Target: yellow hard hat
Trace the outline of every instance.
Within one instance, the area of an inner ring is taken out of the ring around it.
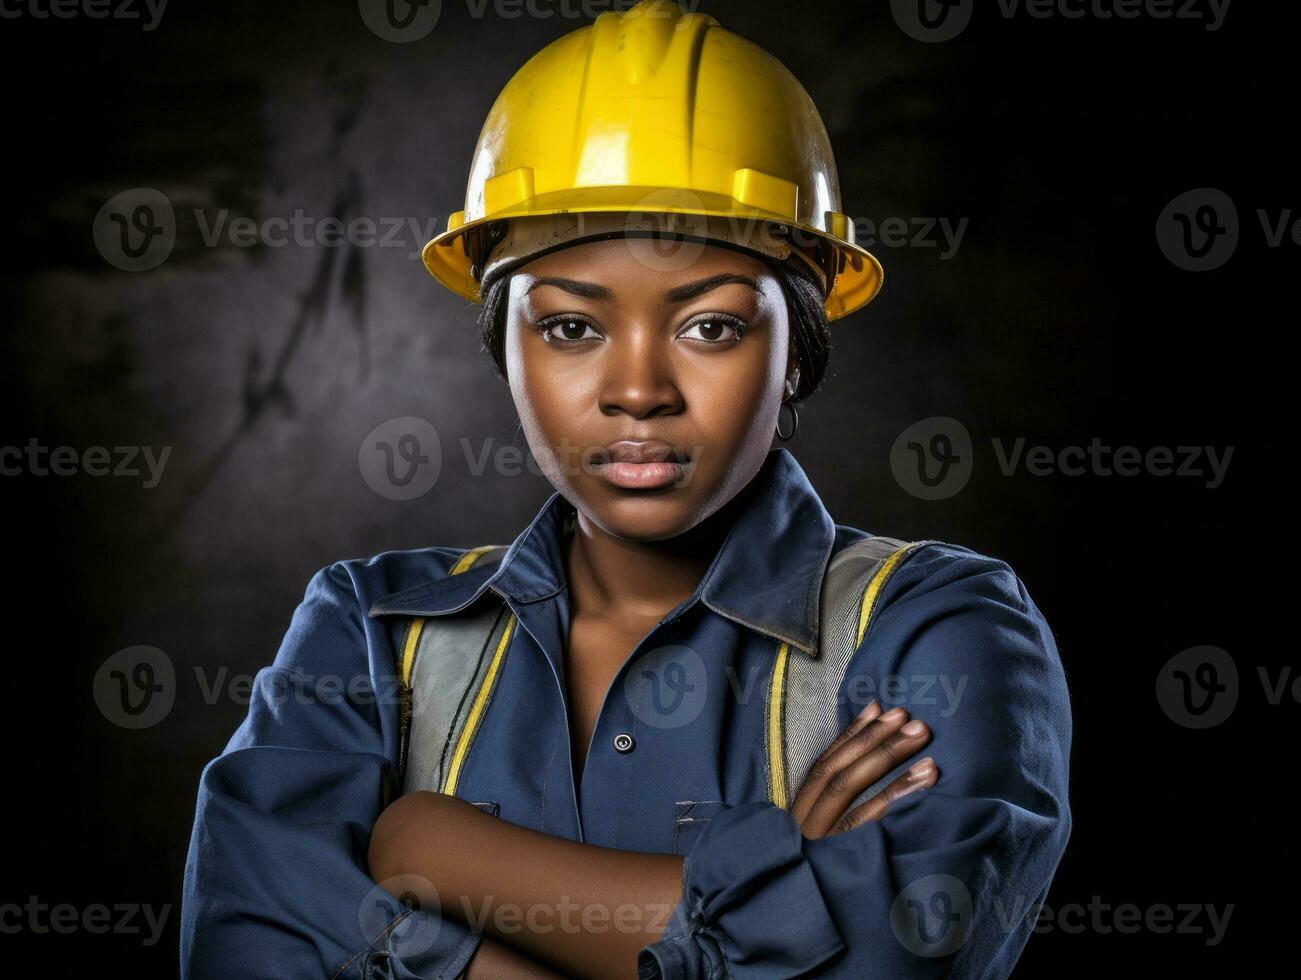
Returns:
[[[617,212],[691,217],[771,228],[819,265],[830,282],[824,301],[828,319],[838,319],[866,305],[880,290],[884,273],[875,257],[854,243],[854,221],[842,211],[838,175],[826,128],[810,97],[790,71],[759,46],[725,29],[710,15],[684,11],[672,0],[643,0],[625,12],[607,11],[587,26],[558,39],[530,59],[505,86],[488,114],[473,157],[464,209],[450,215],[446,230],[424,246],[423,261],[433,277],[459,296],[477,302],[484,258],[508,221],[536,217]]]

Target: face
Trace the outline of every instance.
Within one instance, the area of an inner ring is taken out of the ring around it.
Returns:
[[[721,508],[756,475],[770,448],[788,378],[797,383],[796,355],[790,339],[787,306],[778,280],[762,260],[733,249],[707,245],[685,246],[672,264],[647,239],[612,239],[563,248],[520,267],[511,280],[505,344],[508,379],[531,452],[551,482],[584,516],[611,534],[633,540],[659,540],[683,533]]]

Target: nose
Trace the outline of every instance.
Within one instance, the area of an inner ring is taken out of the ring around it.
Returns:
[[[656,335],[656,330],[630,327],[615,335],[616,339],[611,342],[600,397],[600,407],[603,414],[612,415],[622,412],[637,419],[680,412],[685,404],[676,380],[669,339]]]

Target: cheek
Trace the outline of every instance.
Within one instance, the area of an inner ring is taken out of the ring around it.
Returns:
[[[542,422],[549,415],[548,388],[541,380],[535,357],[530,356],[527,338],[520,327],[512,323],[507,326],[505,352],[508,382],[519,418],[530,441]]]
[[[509,384],[517,411],[530,443],[536,449],[542,448],[538,443],[556,445],[570,433],[576,420],[582,417],[584,407],[594,402],[596,395],[590,365],[585,370],[577,358],[570,361],[549,349],[539,336],[527,332],[530,328],[513,324],[508,327],[505,348]]]
[[[750,338],[753,342],[748,349],[720,357],[705,357],[684,363],[679,382],[699,424],[718,443],[733,444],[748,438],[752,431],[766,426],[769,416],[774,417],[780,402],[785,374],[785,354],[766,331],[763,335]]]

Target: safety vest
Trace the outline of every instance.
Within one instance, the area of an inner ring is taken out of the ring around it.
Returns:
[[[905,559],[928,542],[909,543],[880,535],[855,542],[836,554],[828,564],[820,595],[819,641],[816,656],[790,658],[788,643],[780,643],[765,689],[765,755],[769,800],[787,809],[816,758],[841,732],[836,699],[852,656],[861,645],[886,582]],[[455,795],[464,765],[492,697],[518,620],[505,601],[489,591],[486,599],[461,616],[411,619],[400,651],[401,707],[398,775],[403,793],[425,789]],[[449,571],[454,576],[473,566],[502,560],[506,546],[485,546],[467,551]],[[859,798],[870,797],[873,786]]]

